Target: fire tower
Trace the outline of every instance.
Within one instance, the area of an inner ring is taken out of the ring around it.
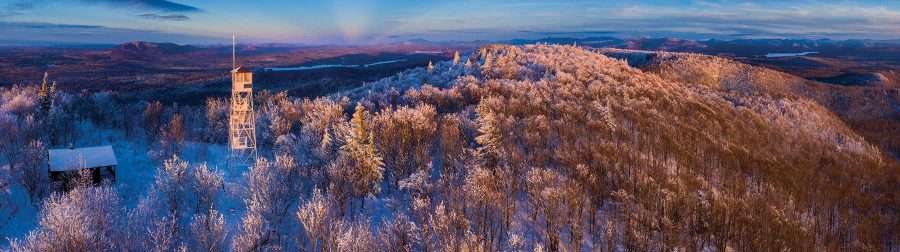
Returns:
[[[252,71],[244,67],[237,67],[236,62],[235,39],[233,34],[233,48],[232,52],[233,60],[233,70],[231,71],[232,85],[232,90],[229,123],[229,136],[228,141],[230,153],[228,166],[232,167],[248,165],[252,165],[256,160],[257,156],[257,146],[255,126],[255,115],[253,106],[252,77]]]

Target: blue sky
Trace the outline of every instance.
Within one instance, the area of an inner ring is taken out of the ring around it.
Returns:
[[[237,32],[242,41],[258,43],[292,43],[315,44],[346,43],[377,43],[419,38],[434,40],[494,40],[556,36],[580,37],[610,35],[623,37],[638,36],[697,38],[858,38],[891,39],[900,38],[900,1],[660,1],[496,0],[415,1],[409,0],[279,0],[275,1],[189,0],[0,0],[0,43],[38,41],[90,43],[117,43],[136,40],[205,44],[229,43],[231,32]]]

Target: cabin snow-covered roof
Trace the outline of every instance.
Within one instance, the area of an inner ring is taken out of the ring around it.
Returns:
[[[92,168],[110,166],[114,166],[118,164],[113,148],[109,145],[101,146],[69,149],[49,149],[49,167],[50,171],[69,171],[78,170],[82,168]]]

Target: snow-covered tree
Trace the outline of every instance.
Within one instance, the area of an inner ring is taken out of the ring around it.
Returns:
[[[156,178],[154,186],[154,194],[150,199],[158,199],[159,203],[153,203],[163,211],[147,217],[158,220],[155,224],[159,225],[156,229],[163,230],[167,232],[159,232],[159,235],[167,235],[170,237],[158,237],[159,239],[172,240],[172,246],[177,245],[181,240],[187,228],[183,221],[191,214],[189,210],[193,205],[190,194],[191,186],[191,175],[188,162],[176,156],[164,161],[162,167],[157,170]]]
[[[160,127],[162,124],[162,120],[163,106],[159,101],[155,101],[147,104],[143,112],[143,124],[145,131],[146,135],[148,138],[148,142],[154,141],[157,137],[160,131]]]
[[[543,223],[542,227],[544,235],[542,244],[545,244],[548,250],[555,251],[560,249],[561,230],[563,214],[562,210],[564,197],[562,190],[565,183],[561,175],[554,171],[546,169],[535,168],[528,172],[526,182],[529,199],[535,212],[533,218],[537,221],[537,216],[543,216]]]
[[[335,206],[331,200],[321,193],[320,189],[315,189],[311,198],[300,206],[296,213],[296,217],[302,225],[305,232],[305,236],[302,240],[298,236],[298,244],[300,244],[310,251],[330,251],[336,249],[337,243],[339,236],[340,221],[333,211]]]
[[[37,203],[46,192],[48,180],[47,167],[47,149],[43,142],[38,140],[32,140],[24,150],[24,156],[22,170],[22,184],[29,193],[32,202]]]
[[[182,150],[184,141],[186,137],[186,133],[185,129],[183,116],[179,113],[175,113],[164,127],[160,129],[160,139],[161,155],[164,157],[180,154]]]
[[[423,242],[427,248],[437,251],[460,251],[465,241],[465,234],[470,231],[469,227],[470,223],[461,209],[448,208],[444,202],[439,202],[427,219],[426,223],[419,223],[421,229],[428,229],[430,234]]]
[[[481,146],[478,150],[481,158],[486,165],[490,167],[499,165],[497,162],[506,161],[506,157],[504,156],[503,145],[504,132],[502,130],[502,118],[489,107],[486,102],[484,102],[479,104],[478,110],[479,134],[475,139]]]
[[[300,107],[303,112],[299,119],[301,127],[301,131],[300,140],[310,149],[314,149],[315,161],[326,161],[333,158],[335,153],[343,144],[344,136],[346,132],[346,119],[344,113],[344,101],[336,101],[329,99],[320,98],[313,100],[304,100]]]
[[[290,209],[295,206],[299,196],[300,183],[298,167],[291,156],[282,155],[276,157],[275,163],[262,158],[252,167],[246,176],[247,180],[247,194],[244,199],[247,209],[242,221],[241,229],[235,237],[232,246],[235,251],[256,251],[270,249],[284,248],[290,240],[286,235],[284,226],[289,224],[290,214]]]
[[[40,108],[42,117],[46,118],[49,113],[52,106],[53,100],[55,96],[56,82],[54,81],[51,86],[48,82],[48,74],[49,73],[45,72],[39,91],[38,95],[40,103],[41,109]]]
[[[124,237],[122,232],[125,228],[125,211],[118,196],[114,190],[108,187],[85,187],[74,189],[66,194],[54,194],[45,202],[40,216],[39,227],[28,235],[23,241],[13,241],[11,247],[13,251],[118,251],[127,250],[128,241]]]
[[[470,207],[472,212],[471,221],[472,228],[475,230],[480,242],[483,246],[488,248],[497,247],[501,234],[506,233],[507,226],[505,217],[510,211],[512,207],[509,200],[511,196],[503,184],[508,184],[510,179],[502,169],[491,170],[478,166],[471,169],[465,180],[464,190],[467,203]]]
[[[11,114],[0,113],[0,140],[0,154],[3,155],[8,167],[9,176],[15,176],[18,170],[18,165],[22,156],[22,146],[28,143],[25,142],[25,130],[21,121],[18,117]]]
[[[205,133],[206,140],[215,143],[223,143],[227,141],[228,127],[229,101],[225,99],[208,98],[206,102],[206,111],[207,127]]]
[[[421,237],[420,232],[416,224],[403,214],[397,214],[392,220],[383,223],[378,231],[378,237],[381,247],[384,251],[395,252],[404,252],[415,251],[415,249],[421,241]]]
[[[435,107],[428,105],[421,105],[415,108],[403,107],[395,110],[391,109],[385,109],[375,117],[373,121],[375,126],[373,134],[379,137],[377,143],[378,149],[383,155],[392,187],[396,187],[399,179],[405,178],[418,171],[427,169],[432,161],[431,152],[437,127],[435,120],[436,114]]]
[[[201,213],[194,216],[190,227],[192,244],[191,251],[204,251],[208,252],[221,251],[225,251],[227,247],[225,243],[227,232],[224,219],[224,216],[217,211],[213,210],[205,213]]]
[[[346,144],[341,148],[342,154],[347,156],[351,162],[351,170],[348,174],[351,176],[349,180],[353,185],[354,193],[360,197],[378,192],[378,185],[382,178],[384,167],[383,159],[376,146],[375,141],[375,137],[369,125],[369,116],[367,111],[361,104],[357,104],[355,111],[350,122],[350,133],[346,138]]]
[[[371,230],[371,225],[367,218],[359,221],[348,223],[341,226],[341,233],[337,243],[337,251],[373,251],[379,248],[375,238]]]
[[[193,179],[192,188],[197,199],[198,206],[196,208],[196,213],[205,214],[215,210],[215,205],[223,189],[224,181],[222,171],[211,170],[206,164],[202,164],[194,168],[193,173]]]

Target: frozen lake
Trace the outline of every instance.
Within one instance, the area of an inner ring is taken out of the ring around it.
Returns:
[[[808,52],[790,53],[769,53],[765,55],[765,57],[770,58],[788,57],[803,56],[809,55],[812,54],[816,54],[819,52],[813,51],[806,51]]]
[[[326,64],[309,66],[287,67],[281,67],[265,68],[265,71],[296,71],[309,70],[329,68],[351,68],[370,67],[379,65],[396,63],[408,61],[405,59],[398,59],[396,60],[391,60],[381,61],[365,64]]]

